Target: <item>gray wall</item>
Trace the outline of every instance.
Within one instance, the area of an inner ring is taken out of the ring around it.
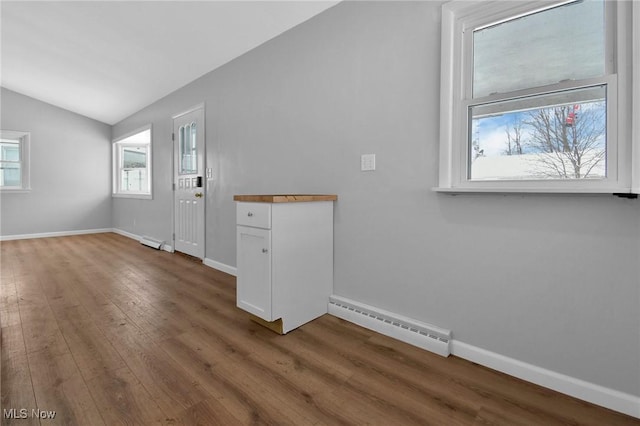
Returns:
[[[0,193],[0,235],[4,236],[111,228],[111,185],[110,181],[111,147],[111,126],[79,115],[3,88],[0,97],[1,105],[0,129],[31,132],[30,147],[30,178],[32,191],[28,193]]]
[[[430,192],[437,183],[438,136],[439,132],[440,4],[435,2],[345,2],[205,76],[114,126],[114,137],[150,122],[154,125],[155,200],[147,202],[114,200],[114,226],[170,240],[171,231],[170,146],[171,115],[204,101],[206,105],[207,161],[217,177],[207,187],[207,258],[233,266],[235,262],[235,214],[233,194],[303,192],[339,194],[335,215],[335,293],[452,330],[455,339],[548,369],[631,394],[640,396],[640,202],[605,196],[470,195],[452,196]],[[359,172],[360,154],[377,153],[377,172]]]

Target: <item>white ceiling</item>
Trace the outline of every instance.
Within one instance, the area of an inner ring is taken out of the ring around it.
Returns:
[[[1,25],[0,29],[1,41],[0,84],[6,88],[109,124],[115,123],[190,82],[332,6],[339,1],[33,1],[14,1],[0,0]]]

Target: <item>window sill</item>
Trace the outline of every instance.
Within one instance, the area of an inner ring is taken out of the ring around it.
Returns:
[[[521,195],[527,194],[538,195],[616,195],[629,196],[629,198],[635,198],[639,192],[638,189],[606,188],[537,188],[533,187],[529,188],[515,187],[491,187],[473,188],[451,187],[435,187],[431,190],[435,192],[453,195],[464,194],[480,194],[484,193],[488,194]]]
[[[112,194],[112,197],[115,198],[138,199],[150,200],[154,197],[150,194],[125,194],[119,193],[117,194]]]
[[[0,193],[4,194],[13,193],[30,193],[32,189],[28,188],[14,188],[16,189],[8,188],[0,188]]]

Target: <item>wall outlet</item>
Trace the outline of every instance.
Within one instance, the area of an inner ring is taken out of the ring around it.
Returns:
[[[365,154],[361,155],[361,171],[374,171],[376,168],[375,154]]]

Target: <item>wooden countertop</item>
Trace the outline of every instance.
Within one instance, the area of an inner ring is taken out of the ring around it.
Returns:
[[[337,195],[325,194],[272,194],[268,195],[234,195],[234,201],[249,202],[281,203],[294,202],[332,201],[337,200]]]

